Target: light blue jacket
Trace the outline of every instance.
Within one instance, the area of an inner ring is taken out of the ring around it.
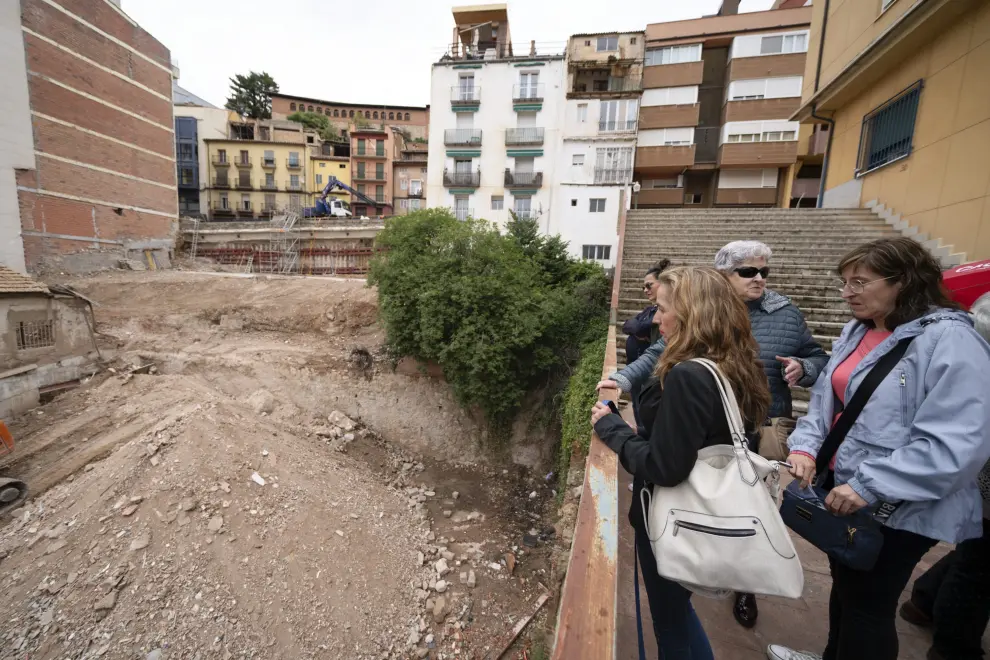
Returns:
[[[873,507],[882,501],[900,503],[887,525],[951,543],[982,536],[982,500],[977,484],[978,473],[990,457],[990,345],[977,334],[967,313],[948,309],[936,309],[920,319],[899,326],[890,337],[867,355],[852,373],[844,398],[848,402],[871,368],[901,339],[915,336],[906,353],[873,394],[837,451],[835,469],[836,485],[847,484]],[[834,345],[831,358],[812,391],[808,415],[801,419],[789,440],[789,449],[816,456],[829,430],[834,416],[832,373],[856,348],[868,328],[855,319],[847,325]]]

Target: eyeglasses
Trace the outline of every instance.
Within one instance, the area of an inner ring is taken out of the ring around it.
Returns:
[[[763,279],[767,279],[771,269],[768,267],[759,268],[753,267],[740,267],[733,270],[743,278],[750,279],[754,278],[759,274]]]
[[[854,280],[847,282],[840,280],[838,290],[840,293],[844,293],[848,289],[852,294],[857,295],[862,294],[864,291],[866,286],[875,282],[884,281],[897,277],[898,276],[889,276],[868,281]]]

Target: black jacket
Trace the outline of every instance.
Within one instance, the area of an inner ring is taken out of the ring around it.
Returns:
[[[713,377],[704,366],[694,362],[684,362],[673,367],[667,375],[663,389],[656,378],[651,378],[645,386],[640,397],[639,414],[643,426],[637,435],[619,415],[606,415],[595,424],[595,432],[617,455],[624,468],[634,476],[634,495],[629,520],[634,527],[642,527],[642,513],[639,497],[640,489],[648,484],[666,487],[676,486],[687,479],[694,467],[700,449],[717,444],[731,444],[731,438],[721,399]],[[747,431],[752,433],[753,427],[747,423]]]

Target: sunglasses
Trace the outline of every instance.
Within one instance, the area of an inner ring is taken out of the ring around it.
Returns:
[[[646,282],[648,283],[644,283],[643,288],[644,291],[649,291],[653,289],[653,287],[658,283],[656,282]]]
[[[767,279],[771,269],[768,267],[759,268],[753,267],[740,267],[733,270],[743,278],[750,279],[754,278],[759,274],[763,279]]]

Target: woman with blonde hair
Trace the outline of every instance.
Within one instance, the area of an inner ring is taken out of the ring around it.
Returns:
[[[591,414],[596,434],[618,455],[620,462],[634,477],[634,503],[630,511],[630,521],[635,530],[636,548],[642,569],[661,658],[684,660],[713,660],[713,654],[708,639],[690,603],[690,592],[684,587],[659,575],[655,558],[645,528],[639,495],[643,488],[678,486],[688,478],[702,448],[720,444],[733,444],[719,391],[711,373],[692,358],[707,358],[715,362],[731,384],[749,433],[755,434],[766,417],[771,402],[766,377],[758,359],[759,347],[752,333],[747,308],[726,278],[715,269],[680,267],[663,272],[658,279],[656,322],[667,344],[651,380],[647,382],[640,397],[640,419],[644,435],[639,435],[605,405],[597,403]]]

